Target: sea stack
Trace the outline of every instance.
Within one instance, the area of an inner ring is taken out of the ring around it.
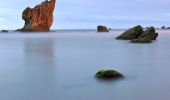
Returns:
[[[24,10],[22,14],[22,18],[25,22],[25,24],[23,28],[22,27],[21,31],[26,32],[47,32],[49,31],[51,26],[53,22],[53,13],[55,6],[55,4],[56,0],[47,0],[38,5],[33,8],[28,7]]]

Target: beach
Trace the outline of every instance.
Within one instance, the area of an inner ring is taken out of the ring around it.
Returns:
[[[116,40],[115,38],[125,30],[113,30],[108,33],[98,33],[93,31],[67,32],[36,33],[7,33],[0,34],[0,100],[105,100],[109,99],[120,100],[170,100],[170,89],[169,85],[170,83],[169,79],[170,71],[169,64],[170,66],[170,52],[169,54],[170,46],[170,30],[157,30],[159,37],[153,43],[145,44],[133,44],[128,41]],[[99,81],[94,76],[96,72],[103,69],[113,69],[122,73],[125,77],[124,79],[113,81]]]

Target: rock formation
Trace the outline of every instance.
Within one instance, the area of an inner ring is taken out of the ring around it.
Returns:
[[[150,43],[153,41],[151,40],[156,40],[157,36],[158,38],[158,33],[155,32],[155,28],[153,27],[151,27],[144,31],[143,30],[141,26],[136,26],[126,31],[122,34],[115,39],[117,39],[132,40],[129,42],[134,43]]]
[[[24,10],[22,14],[22,18],[25,22],[25,26],[21,29],[21,31],[25,31],[28,32],[26,31],[41,32],[45,32],[49,31],[51,26],[53,22],[53,13],[55,6],[55,1],[57,0],[51,0],[49,1],[47,0],[41,3],[41,4],[36,6],[33,8],[28,7]]]
[[[132,28],[129,29],[116,38],[117,39],[125,40],[129,40],[134,39],[141,35],[143,32],[143,28],[139,25],[137,26],[136,26]]]
[[[100,32],[109,32],[109,31],[106,26],[99,25],[98,27],[97,25],[97,31]]]
[[[155,28],[153,27],[148,28],[150,29],[145,30],[143,34],[141,34],[138,38],[131,40],[131,43],[150,43],[153,41],[151,40],[156,40],[157,36],[158,38],[158,33],[155,33]]]
[[[100,70],[102,71],[98,71],[95,76],[100,79],[110,79],[121,78],[124,76],[122,74],[114,70]]]

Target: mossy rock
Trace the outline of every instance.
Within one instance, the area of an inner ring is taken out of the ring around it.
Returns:
[[[98,71],[95,76],[100,79],[114,79],[123,78],[124,76],[120,73],[114,70],[100,70],[102,71]]]

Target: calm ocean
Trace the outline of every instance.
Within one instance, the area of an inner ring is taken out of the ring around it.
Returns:
[[[122,33],[122,30],[114,30],[109,33],[98,33],[94,30],[89,30],[71,31],[62,30],[55,32],[51,32],[46,34],[40,33],[27,34],[21,33],[6,33],[0,34],[0,100],[170,100],[170,82],[169,78],[170,74],[170,31],[157,31],[160,33],[158,38],[159,39],[150,44],[132,44],[126,41],[115,40],[115,37]],[[114,81],[100,81],[94,78],[94,74],[100,69],[113,69],[118,71],[125,75],[125,79]]]

